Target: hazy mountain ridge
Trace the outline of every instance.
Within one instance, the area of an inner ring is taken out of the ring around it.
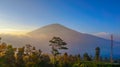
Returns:
[[[61,37],[64,41],[68,43],[68,45],[67,45],[69,49],[66,51],[64,52],[67,52],[71,54],[78,54],[78,53],[82,54],[86,52],[88,52],[90,54],[94,55],[94,51],[97,46],[99,46],[101,49],[101,53],[102,55],[106,55],[109,56],[110,52],[110,40],[105,39],[95,36],[87,34],[82,33],[75,31],[63,26],[64,25],[56,24],[50,24],[52,25],[48,25],[33,31],[28,33],[26,36],[20,36],[22,37],[17,36],[13,36],[7,35],[9,36],[2,36],[2,35],[0,36],[4,39],[1,41],[4,41],[15,46],[15,47],[19,47],[17,46],[21,47],[26,44],[30,44],[37,47],[38,48],[40,48],[43,52],[47,52],[50,53],[51,49],[49,46],[49,41],[53,36],[57,36]],[[114,51],[115,55],[118,55],[116,56],[120,55],[120,53],[118,52],[117,52],[120,47],[119,42],[114,42],[115,46],[114,45],[115,50]]]
[[[93,34],[91,35],[95,35],[95,36],[107,39],[110,39],[111,37],[110,38],[111,34],[104,32],[98,32],[100,33]],[[118,34],[114,34],[113,37],[114,40],[120,42],[120,35]]]

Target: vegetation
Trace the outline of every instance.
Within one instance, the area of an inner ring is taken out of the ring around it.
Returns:
[[[83,56],[83,59],[82,56],[80,54],[76,55],[69,55],[66,53],[62,54],[61,52],[60,54],[60,50],[69,49],[66,47],[67,43],[63,41],[60,37],[54,37],[49,41],[50,43],[50,45],[52,49],[52,57],[51,55],[42,53],[43,52],[39,49],[34,48],[36,47],[29,45],[31,44],[28,44],[20,48],[15,48],[11,45],[9,45],[5,43],[1,43],[0,46],[0,67],[120,67],[120,64],[111,64],[107,62],[104,61],[106,60],[100,60],[100,48],[98,47],[96,47],[95,52],[95,58],[93,58],[87,53],[86,52]],[[54,62],[51,61],[55,60],[54,61]]]
[[[98,47],[96,47],[95,52],[96,50],[95,56],[95,60],[96,62],[100,61],[100,48]]]
[[[51,53],[53,54],[54,58],[54,63],[53,61],[54,67],[56,67],[56,56],[62,53],[59,52],[59,50],[63,50],[64,48],[64,50],[69,48],[65,47],[66,44],[67,46],[67,43],[63,41],[60,37],[54,37],[49,41],[50,43],[49,47],[50,45],[52,49]]]

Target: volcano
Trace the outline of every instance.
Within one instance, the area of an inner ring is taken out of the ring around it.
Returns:
[[[10,36],[4,36],[2,37],[4,41],[11,44],[16,47],[20,47],[26,44],[31,44],[31,45],[36,47],[37,49],[41,49],[42,51],[46,53],[50,53],[51,51],[51,47],[49,45],[49,40],[51,40],[53,36],[59,37],[64,40],[67,44],[68,50],[64,51],[61,52],[66,52],[70,54],[82,54],[86,52],[91,55],[94,55],[95,53],[95,49],[96,47],[100,47],[101,52],[101,56],[105,56],[109,57],[110,55],[110,47],[111,41],[107,39],[102,38],[95,36],[85,33],[81,33],[79,32],[66,27],[60,24],[51,24],[46,26],[45,26],[32,31],[27,33],[27,36],[16,37]],[[120,47],[120,42],[114,42],[114,56],[120,56],[120,53],[116,51],[119,51]]]

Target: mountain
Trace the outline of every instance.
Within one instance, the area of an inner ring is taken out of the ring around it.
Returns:
[[[109,58],[110,52],[110,45],[111,41],[106,39],[105,39],[95,36],[88,34],[78,32],[74,30],[68,28],[62,25],[58,24],[50,24],[52,25],[48,25],[38,29],[32,31],[27,33],[27,36],[13,37],[15,36],[7,36],[7,38],[5,34],[5,36],[2,36],[2,37],[4,41],[9,43],[12,44],[14,45],[12,46],[18,47],[18,46],[20,47],[26,44],[30,44],[37,47],[37,49],[41,49],[42,51],[46,53],[50,53],[51,51],[51,49],[49,45],[49,40],[53,38],[52,37],[56,36],[61,38],[68,44],[67,47],[70,48],[66,51],[63,52],[68,52],[70,54],[80,54],[78,53],[82,54],[86,52],[90,54],[90,55],[94,55],[95,51],[96,46],[97,47],[100,47],[101,51],[101,55],[104,56],[108,56]],[[119,42],[114,42],[114,56],[120,56],[120,53],[116,51],[119,51],[120,47]]]

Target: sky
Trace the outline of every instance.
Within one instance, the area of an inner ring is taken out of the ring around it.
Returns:
[[[120,35],[120,0],[0,0],[0,33],[11,33],[9,32],[15,33],[19,31],[19,32],[23,33],[28,32],[35,29],[39,28],[43,26],[55,23],[58,23],[63,25],[69,28],[76,30],[80,32],[94,34],[104,32],[104,33],[115,34]]]

